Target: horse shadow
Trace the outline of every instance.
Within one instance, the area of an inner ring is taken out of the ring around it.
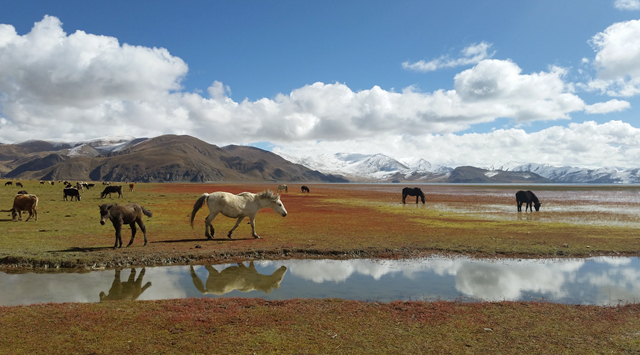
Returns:
[[[160,243],[169,243],[169,244],[173,243],[194,242],[199,242],[197,243],[204,242],[218,241],[221,242],[230,242],[248,240],[255,240],[255,238],[235,238],[233,239],[225,237],[220,238],[206,239],[199,238],[177,239],[156,241],[150,242],[151,244]]]
[[[237,266],[231,266],[221,271],[219,271],[212,266],[206,265],[205,266],[209,273],[205,284],[202,282],[195,272],[193,266],[190,266],[190,271],[194,285],[202,294],[207,294],[222,295],[237,290],[244,292],[249,292],[255,290],[261,291],[268,294],[275,289],[278,289],[283,278],[287,270],[286,266],[282,266],[275,271],[270,275],[259,274],[256,269],[253,261],[251,261],[248,267],[242,263],[238,263]]]
[[[107,294],[100,292],[99,297],[101,302],[104,301],[115,301],[113,300],[131,301],[135,300],[147,289],[152,286],[151,282],[147,282],[143,287],[142,284],[146,269],[143,267],[137,279],[136,278],[136,272],[135,268],[131,268],[131,272],[126,282],[122,282],[120,276],[121,270],[116,268],[115,273],[114,280]]]
[[[59,252],[63,253],[72,252],[91,252],[104,250],[108,250],[113,249],[110,247],[70,247],[70,248],[62,250],[52,250],[48,252]]]

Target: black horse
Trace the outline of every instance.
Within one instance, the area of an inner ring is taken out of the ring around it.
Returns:
[[[421,198],[423,204],[425,204],[425,196],[421,189],[419,188],[414,188],[404,187],[402,191],[402,200],[403,204],[406,204],[405,200],[407,196],[416,196],[416,205],[418,202],[418,198]]]
[[[525,213],[529,208],[532,212],[534,206],[536,211],[539,211],[541,204],[535,194],[531,191],[523,191],[521,190],[516,193],[516,197],[517,205],[518,212],[521,212],[521,207],[524,202],[526,204],[525,209]],[[533,203],[533,208],[532,206]]]
[[[304,192],[309,193],[310,191],[308,187],[304,185],[302,186],[301,187],[301,192],[304,193]]]

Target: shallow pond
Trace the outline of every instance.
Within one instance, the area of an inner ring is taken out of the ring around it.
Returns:
[[[395,300],[522,301],[543,301],[567,304],[615,305],[640,302],[640,258],[603,258],[542,260],[520,259],[483,260],[463,258],[430,257],[430,258],[397,261],[360,259],[348,260],[299,260],[246,262],[241,264],[158,267],[96,271],[81,273],[31,273],[11,274],[0,272],[0,306],[55,302],[99,302],[103,300],[151,300],[196,297],[256,297],[272,300],[299,298],[336,298],[387,302]]]

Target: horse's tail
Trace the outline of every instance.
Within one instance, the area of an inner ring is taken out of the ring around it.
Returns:
[[[193,229],[193,223],[195,216],[197,212],[202,206],[204,202],[208,197],[209,195],[208,193],[204,193],[195,203],[190,217],[190,224]]]
[[[145,209],[144,207],[140,206],[143,213],[145,215],[148,217],[152,217],[153,215],[153,213],[152,212]]]

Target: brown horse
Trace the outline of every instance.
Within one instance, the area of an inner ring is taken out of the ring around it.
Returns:
[[[146,229],[142,219],[143,214],[149,217],[152,217],[152,213],[134,202],[123,206],[115,204],[104,204],[99,206],[101,215],[100,224],[104,225],[106,220],[110,219],[115,229],[115,244],[113,248],[122,247],[121,229],[123,224],[127,224],[130,225],[132,232],[131,240],[127,245],[127,247],[133,243],[136,232],[136,228],[135,224],[137,223],[142,231],[144,236],[144,246],[148,245],[147,244]]]
[[[301,192],[303,193],[307,192],[305,193],[310,193],[309,187],[305,185],[304,185],[302,186],[301,187]]]

